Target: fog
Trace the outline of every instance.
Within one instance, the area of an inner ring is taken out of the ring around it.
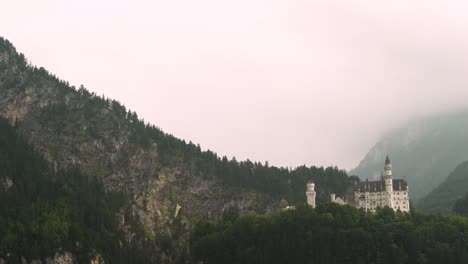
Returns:
[[[220,0],[122,1],[45,1],[3,1],[0,19],[0,36],[7,38],[34,64],[45,68],[75,86],[82,84],[92,91],[119,100],[145,120],[180,138],[200,144],[203,149],[210,149],[221,155],[270,163],[279,166],[318,165],[335,165],[346,170],[354,167],[383,134],[413,118],[466,108],[468,100],[468,1],[338,1],[250,0],[224,1]]]

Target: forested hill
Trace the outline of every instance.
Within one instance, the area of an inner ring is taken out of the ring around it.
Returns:
[[[458,199],[455,203],[453,210],[454,214],[460,215],[461,216],[468,217],[468,191],[467,194],[462,198]]]
[[[390,133],[383,137],[366,155],[360,163],[354,170],[350,171],[350,175],[359,175],[362,179],[376,177],[380,177],[383,167],[383,162],[387,153],[390,153],[393,165],[394,176],[398,178],[405,176],[410,187],[411,200],[416,202],[425,196],[445,180],[448,174],[459,164],[468,160],[468,111],[463,111],[454,113],[439,115],[413,121]]]
[[[442,263],[451,264],[468,263],[468,219],[456,216],[447,217],[438,215],[429,215],[418,213],[395,213],[389,208],[378,209],[376,213],[367,213],[350,206],[341,206],[334,204],[323,204],[314,209],[301,207],[296,210],[273,215],[236,218],[228,218],[216,224],[203,222],[198,224],[191,236],[192,263],[260,264],[289,263],[339,264],[358,263],[393,264],[438,264]]]
[[[124,194],[116,192],[104,192],[103,185],[97,178],[81,174],[79,170],[75,168],[64,170],[54,171],[49,164],[16,134],[14,129],[4,120],[0,118],[0,263],[22,263],[21,258],[31,264],[33,260],[54,263],[54,257],[58,258],[63,257],[64,252],[69,252],[78,263],[90,263],[91,259],[104,259],[112,263],[141,263],[152,259],[152,255],[144,251],[145,247],[138,247],[132,243],[127,243],[116,216],[125,205],[128,199]],[[131,215],[128,211],[123,213],[131,220]]]
[[[457,200],[463,198],[468,192],[468,161],[466,161],[457,166],[454,171],[449,174],[445,181],[432,191],[423,199],[421,201],[418,208],[429,212],[450,214]]]
[[[238,161],[234,158],[220,157],[212,151],[201,151],[200,146],[179,139],[140,119],[136,113],[128,109],[120,102],[94,94],[83,87],[76,88],[52,75],[45,70],[28,64],[24,55],[18,53],[12,44],[0,37],[0,115],[14,125],[18,134],[34,147],[37,152],[56,170],[73,167],[78,168],[82,174],[97,178],[103,183],[105,190],[121,192],[130,197],[123,209],[130,210],[141,226],[143,239],[150,241],[163,241],[168,254],[183,243],[184,235],[176,236],[174,229],[188,230],[193,219],[218,219],[226,209],[233,207],[238,208],[241,214],[275,212],[283,205],[305,202],[305,183],[312,178],[317,183],[318,203],[327,201],[332,191],[342,196],[351,191],[352,181],[344,171],[334,168],[301,167],[291,170],[251,161]],[[139,237],[127,236],[130,241]],[[129,223],[123,215],[122,222]],[[182,226],[173,226],[179,221]],[[168,256],[167,261],[174,261]]]

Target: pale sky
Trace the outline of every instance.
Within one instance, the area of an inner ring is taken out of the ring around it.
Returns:
[[[128,1],[0,0],[0,36],[6,37],[35,65],[42,66],[75,86],[82,84],[90,90],[120,101],[147,121],[180,138],[192,141],[221,155],[270,163],[279,166],[318,165],[335,165],[346,170],[355,167],[365,154],[385,132],[413,118],[441,112],[465,108],[468,104],[468,1],[355,0],[351,1],[323,0],[316,1],[292,0],[202,0]]]

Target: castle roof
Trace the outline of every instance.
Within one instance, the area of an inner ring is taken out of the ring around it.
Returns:
[[[387,152],[385,163],[385,165],[387,165],[391,164],[391,161],[390,161],[388,153]]]
[[[386,190],[385,187],[385,181],[381,180],[375,181],[366,181],[368,180],[357,183],[355,187],[355,191],[364,192],[366,191],[371,192],[381,192]],[[407,191],[408,189],[408,185],[405,179],[393,179],[393,190],[396,191]]]

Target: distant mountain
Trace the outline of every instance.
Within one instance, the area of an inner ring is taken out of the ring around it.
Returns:
[[[424,198],[419,202],[418,208],[425,211],[436,213],[445,213],[447,214],[452,213],[452,210],[457,200],[462,199],[468,192],[468,161],[466,161],[457,166],[454,171],[450,173],[443,183],[441,184],[432,191]]]
[[[468,160],[468,112],[463,112],[446,114],[415,121],[384,136],[366,155],[357,167],[349,172],[350,175],[357,175],[363,179],[368,178],[370,179],[379,177],[383,168],[383,162],[387,153],[390,153],[393,164],[393,168],[394,176],[398,178],[406,176],[410,189],[411,200],[417,201],[426,195],[445,180],[448,174],[459,164],[464,161]]]
[[[184,263],[183,255],[192,223],[201,219],[212,221],[221,218],[234,207],[241,215],[272,213],[287,205],[305,202],[305,183],[311,179],[317,183],[317,203],[329,201],[331,191],[342,197],[352,191],[352,181],[345,171],[332,167],[327,168],[302,166],[295,169],[279,168],[258,162],[238,161],[234,158],[220,157],[212,151],[201,151],[200,146],[179,139],[140,119],[135,112],[128,110],[122,103],[90,93],[85,87],[73,87],[41,68],[29,65],[24,55],[18,53],[10,42],[0,37],[0,116],[8,120],[19,136],[32,146],[37,153],[56,171],[77,168],[84,177],[96,177],[106,192],[116,192],[128,197],[115,216],[119,223],[127,243],[132,246],[151,244],[147,251],[152,253],[157,261],[163,263]],[[7,186],[16,184],[12,177],[8,177],[0,184]],[[0,247],[0,263],[5,252]],[[61,244],[61,249],[74,246]]]
[[[468,191],[467,193],[464,197],[457,200],[453,208],[453,213],[454,213],[461,216],[468,217]]]

